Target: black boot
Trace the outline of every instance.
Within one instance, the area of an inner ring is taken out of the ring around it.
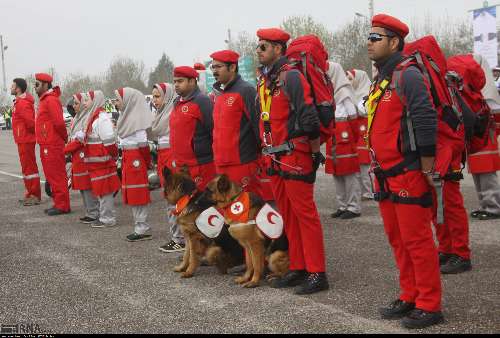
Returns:
[[[445,265],[441,266],[441,273],[444,274],[459,274],[473,270],[472,269],[471,260],[468,260],[461,257],[457,255],[452,255],[449,259]]]
[[[407,315],[413,310],[415,309],[415,303],[408,303],[398,299],[389,305],[388,307],[380,308],[379,311],[383,319],[387,320],[398,319],[404,318]]]
[[[441,312],[429,312],[418,309],[415,309],[402,320],[402,324],[405,328],[410,329],[423,329],[435,325],[442,323],[445,320]]]
[[[295,290],[295,294],[300,295],[307,295],[319,292],[329,290],[329,285],[327,277],[325,273],[312,273],[307,276],[307,279],[299,286]]]
[[[451,254],[439,253],[439,262],[440,266],[443,266],[447,264],[450,259],[453,255]]]
[[[303,283],[307,276],[307,272],[304,270],[300,270],[296,271],[290,271],[283,277],[272,281],[271,286],[273,288],[279,289],[284,288],[294,287],[299,285]]]

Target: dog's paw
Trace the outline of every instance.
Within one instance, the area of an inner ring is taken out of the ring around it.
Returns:
[[[242,285],[248,282],[249,282],[249,278],[246,276],[241,276],[243,277],[239,277],[234,280],[236,284]]]
[[[260,286],[260,285],[259,281],[252,281],[248,282],[242,285],[245,288],[255,288]]]
[[[195,275],[192,273],[185,272],[181,274],[181,278],[186,279],[192,278]]]
[[[187,269],[187,267],[182,266],[184,265],[178,265],[180,266],[176,266],[173,271],[177,273],[181,273],[186,271]]]

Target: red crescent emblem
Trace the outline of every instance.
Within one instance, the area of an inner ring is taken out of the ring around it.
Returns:
[[[272,219],[273,216],[279,217],[276,213],[272,212],[267,215],[267,219],[269,223],[274,225],[275,224],[276,224]]]
[[[214,215],[211,215],[208,219],[208,223],[210,226],[215,227],[215,226],[212,222],[214,218],[217,219],[218,219],[218,216]]]

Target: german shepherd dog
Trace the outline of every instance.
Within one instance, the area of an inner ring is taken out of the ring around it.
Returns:
[[[175,267],[174,271],[181,274],[181,278],[191,278],[200,265],[200,258],[205,257],[210,265],[215,265],[221,274],[227,274],[227,270],[242,263],[243,261],[243,251],[236,241],[230,237],[228,233],[224,236],[231,239],[223,241],[224,234],[221,235],[218,241],[211,240],[205,237],[198,229],[195,222],[202,212],[215,205],[206,192],[198,192],[196,185],[189,175],[187,168],[183,169],[178,173],[174,174],[166,167],[163,172],[165,186],[164,190],[165,198],[169,204],[179,206],[180,201],[184,198],[184,204],[181,210],[176,210],[177,221],[184,236],[186,241],[186,250],[181,264]]]
[[[275,278],[284,276],[288,271],[289,267],[288,246],[288,241],[284,233],[279,240],[269,240],[259,229],[255,224],[256,217],[265,204],[261,198],[253,194],[250,194],[248,224],[239,224],[226,218],[226,222],[229,226],[229,233],[234,238],[243,246],[246,252],[245,260],[246,264],[246,271],[244,275],[235,279],[236,283],[246,288],[251,288],[258,287],[264,274],[266,257],[269,264],[269,270],[272,272],[268,278]],[[225,175],[221,175],[208,184],[207,190],[212,194],[212,198],[219,210],[225,210],[240,196],[244,193],[243,189],[237,184],[233,182]]]

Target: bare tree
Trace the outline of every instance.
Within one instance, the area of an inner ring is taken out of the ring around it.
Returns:
[[[333,34],[333,46],[331,55],[334,60],[341,64],[345,70],[354,69],[352,68],[359,69],[366,71],[369,75],[371,72],[371,62],[368,57],[366,49],[367,41],[367,36],[370,30],[371,24],[366,18],[355,18],[352,22],[348,23]]]
[[[146,94],[147,90],[145,83],[145,67],[143,61],[136,61],[127,57],[116,57],[112,62],[104,77],[104,84],[103,88],[106,96],[112,96],[114,91],[114,90],[125,87],[132,87]]]
[[[87,75],[79,74],[71,74],[66,77],[61,86],[62,90],[61,100],[64,104],[73,94],[85,92],[92,90],[102,90],[104,83],[103,76],[96,76],[92,77]]]
[[[309,34],[313,34],[319,37],[322,41],[329,53],[333,53],[334,49],[334,39],[333,35],[329,29],[325,25],[314,20],[312,16],[293,16],[285,19],[281,24],[281,28],[288,32],[294,38],[305,35]]]
[[[155,84],[160,83],[166,82],[171,83],[173,82],[173,75],[174,65],[171,59],[164,53],[163,53],[161,58],[158,64],[150,74],[149,73],[148,88],[151,90]]]

